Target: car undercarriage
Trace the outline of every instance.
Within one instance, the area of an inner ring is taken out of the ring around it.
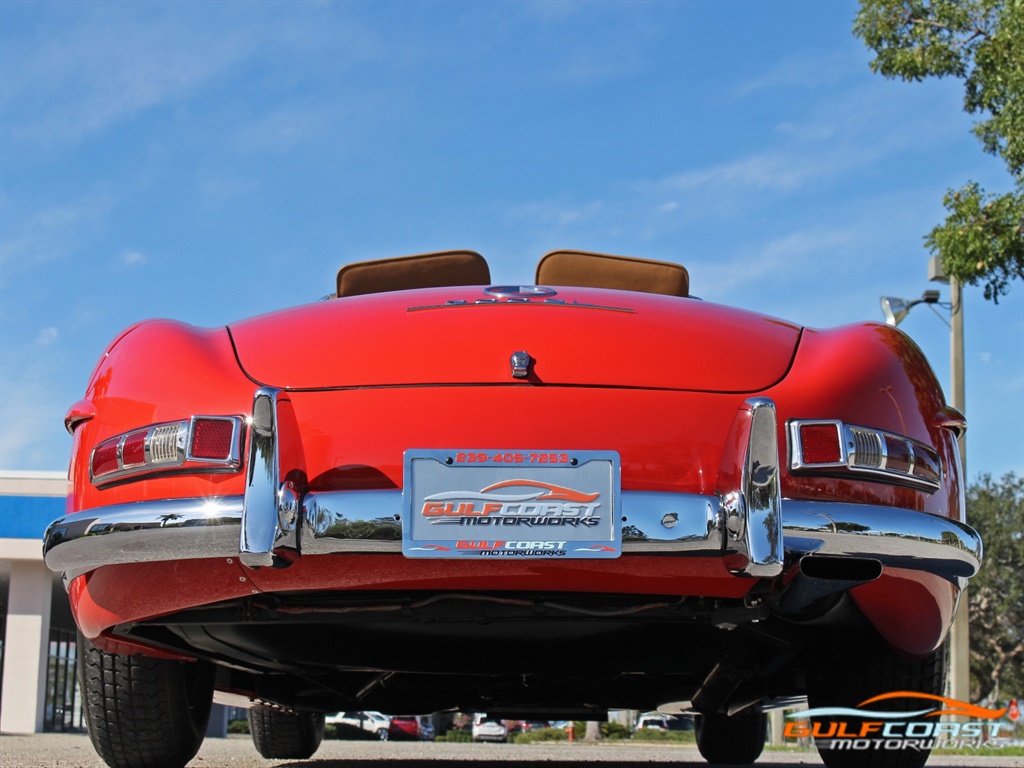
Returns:
[[[603,719],[610,708],[647,710],[690,701],[698,711],[727,711],[807,694],[804,671],[809,659],[819,662],[827,636],[858,624],[870,628],[849,599],[836,592],[797,609],[776,595],[751,593],[742,599],[596,594],[425,593],[397,596],[386,593],[321,593],[260,595],[226,604],[204,606],[118,630],[126,636],[218,664],[217,689],[238,691],[298,710],[327,711],[358,709],[396,713],[449,710],[499,712],[509,717],[560,719]]]

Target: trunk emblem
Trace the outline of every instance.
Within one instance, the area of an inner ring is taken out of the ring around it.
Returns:
[[[540,286],[493,286],[483,290],[485,294],[501,298],[537,298],[554,296],[557,292],[553,289]]]
[[[514,378],[527,378],[529,373],[529,367],[531,362],[531,358],[528,352],[524,351],[516,351],[511,356],[510,362],[511,366],[511,373]]]

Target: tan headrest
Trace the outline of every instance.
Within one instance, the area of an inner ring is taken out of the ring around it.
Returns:
[[[457,250],[406,256],[354,263],[343,266],[337,274],[337,296],[341,297],[419,288],[471,285],[488,285],[490,281],[489,267],[483,257],[475,252]]]
[[[674,263],[579,251],[554,251],[545,255],[538,264],[536,274],[536,285],[545,285],[608,288],[669,295],[684,297],[688,296],[688,274],[684,266]]]

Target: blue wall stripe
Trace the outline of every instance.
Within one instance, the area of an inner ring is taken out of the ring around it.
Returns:
[[[31,496],[0,495],[0,538],[29,539],[42,540],[45,531],[50,522],[64,515],[65,511],[65,497]]]

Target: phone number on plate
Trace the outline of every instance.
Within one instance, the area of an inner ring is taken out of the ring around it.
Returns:
[[[455,463],[462,464],[480,463],[531,464],[570,464],[569,454],[563,453],[499,452],[495,453],[483,452],[461,452],[455,455]]]

